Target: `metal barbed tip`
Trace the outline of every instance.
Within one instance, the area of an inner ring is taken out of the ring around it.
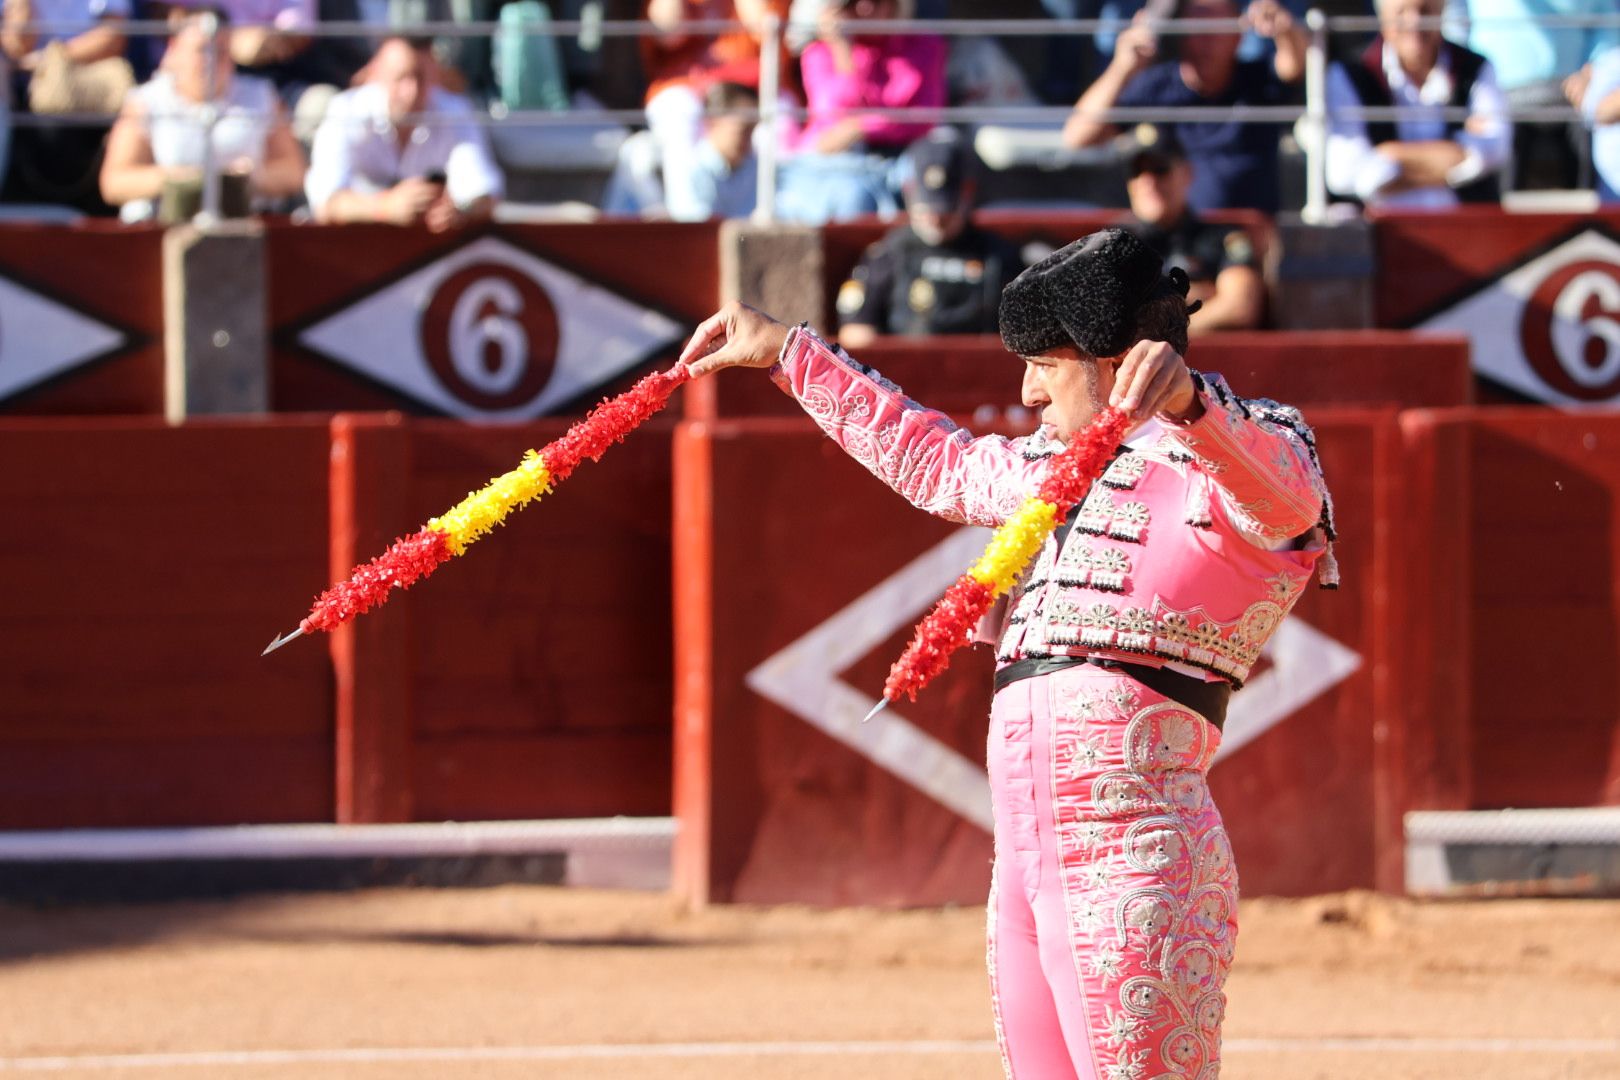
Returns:
[[[301,627],[285,635],[274,638],[270,644],[263,651],[260,656],[265,656],[305,633],[304,629]]]

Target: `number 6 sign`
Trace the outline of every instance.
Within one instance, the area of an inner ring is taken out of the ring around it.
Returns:
[[[685,336],[682,326],[495,236],[485,236],[443,255],[403,277],[375,288],[298,334],[300,345],[440,412],[474,419],[515,420],[543,415],[581,397],[666,350]]]

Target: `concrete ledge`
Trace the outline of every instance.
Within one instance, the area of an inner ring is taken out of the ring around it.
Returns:
[[[1561,842],[1572,843],[1620,844],[1620,806],[1587,808],[1515,809],[1488,811],[1416,811],[1405,814],[1405,829],[1408,843],[1465,843],[1484,844]]]
[[[1266,267],[1273,325],[1279,330],[1358,329],[1373,326],[1373,289],[1375,262],[1372,228],[1362,219],[1330,225],[1308,225],[1292,215],[1281,215],[1276,222],[1276,238]]]
[[[313,824],[129,830],[71,830],[0,833],[0,896],[16,899],[139,899],[287,889],[350,888],[384,884],[489,885],[515,881],[609,888],[668,889],[676,821],[672,818],[356,825]]]
[[[1439,896],[1620,895],[1620,807],[1456,812],[1409,812],[1405,817],[1406,847],[1406,889],[1409,894]]]
[[[824,256],[819,229],[800,226],[782,225],[759,226],[743,220],[728,220],[720,226],[720,284],[722,301],[737,300],[763,310],[786,324],[805,322],[818,326],[826,310],[823,271]]]

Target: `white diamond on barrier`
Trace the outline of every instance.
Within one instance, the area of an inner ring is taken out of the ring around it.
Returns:
[[[128,343],[125,333],[5,277],[0,277],[0,400],[4,400],[48,380],[114,352]]]
[[[959,574],[961,565],[982,551],[989,530],[964,527],[937,544],[750,671],[744,680],[752,690],[857,752],[988,832],[992,827],[988,779],[983,769],[890,708],[871,724],[861,722],[876,700],[843,681],[838,674],[918,617]],[[1231,700],[1220,757],[1225,757],[1287,718],[1362,666],[1362,656],[1293,616],[1283,623],[1264,652],[1274,663]]]

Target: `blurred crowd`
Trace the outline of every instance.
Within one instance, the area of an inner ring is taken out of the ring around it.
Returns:
[[[988,192],[986,164],[973,149],[992,131],[1004,167],[1055,154],[1117,170],[1124,180],[1121,199],[1165,247],[1180,244],[1223,266],[1244,244],[1193,235],[1202,215],[1226,209],[1290,210],[1283,160],[1298,144],[1288,123],[1240,121],[1232,109],[1301,104],[1308,43],[1300,0],[1026,0],[1028,9],[939,0],[4,0],[0,42],[7,92],[0,104],[2,199],[36,213],[117,214],[127,221],[184,219],[199,208],[208,154],[221,168],[220,211],[288,213],[320,221],[420,222],[439,231],[490,216],[502,200],[544,201],[513,189],[521,178],[604,152],[593,206],[603,213],[683,220],[746,216],[755,209],[764,140],[774,141],[777,218],[815,225],[872,214],[900,218],[918,238],[917,211],[949,219]],[[1446,207],[1536,188],[1591,190],[1611,201],[1620,185],[1620,28],[1536,24],[1535,16],[1615,16],[1614,0],[1330,0],[1330,15],[1378,15],[1379,32],[1334,34],[1327,87],[1326,187],[1347,214],[1369,206]],[[1112,19],[1113,33],[1019,37],[889,32],[876,23],[979,15]],[[936,123],[930,109],[1072,105],[1063,123]],[[1036,202],[1098,206],[1094,193],[1064,188],[1073,173],[1054,168]],[[773,102],[760,102],[768,17],[782,24]],[[1112,124],[1109,109],[1191,109],[1184,120]],[[602,19],[646,19],[654,31],[636,40],[592,32]],[[1228,19],[1229,29],[1169,33],[1168,19]],[[556,37],[528,32],[562,19],[585,29]],[[167,35],[129,35],[130,19],[166,24]],[[578,112],[569,125],[533,124],[524,115]],[[454,23],[495,23],[492,36],[447,32]],[[321,23],[355,25],[352,38],[311,33]],[[1402,107],[1397,119],[1358,116],[1358,107]],[[929,187],[917,170],[933,165],[950,183]],[[1546,119],[1513,123],[1510,110],[1541,109]],[[781,117],[768,127],[755,121],[762,108]],[[625,109],[638,110],[644,123],[622,124]],[[881,287],[855,305],[868,312]]]

